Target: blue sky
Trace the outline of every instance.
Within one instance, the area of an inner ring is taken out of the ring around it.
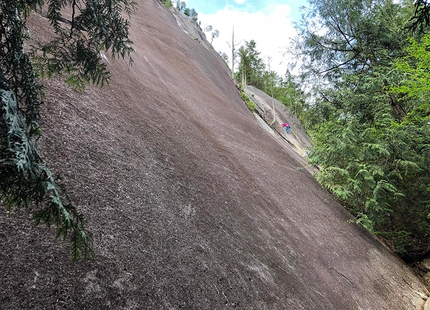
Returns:
[[[245,41],[255,40],[257,50],[261,52],[261,57],[265,60],[267,65],[270,57],[272,69],[277,71],[279,75],[284,75],[287,68],[288,56],[284,55],[291,39],[296,33],[293,27],[293,21],[298,21],[300,17],[299,7],[306,5],[306,0],[211,0],[184,0],[188,8],[193,8],[197,11],[199,20],[203,29],[209,24],[220,32],[219,37],[213,40],[213,45],[216,51],[224,52],[231,58],[231,50],[228,43],[231,43],[232,29],[235,28],[235,41],[239,44],[237,48],[245,43]],[[208,40],[210,42],[210,33],[206,33]]]
[[[291,13],[294,18],[297,19],[300,17],[299,11],[299,7],[305,3],[305,0],[300,1],[288,0],[269,0],[271,1],[263,0],[214,0],[210,1],[206,0],[186,0],[187,7],[191,8],[195,8],[197,12],[205,15],[214,13],[217,11],[221,10],[227,6],[230,6],[235,9],[241,10],[245,10],[249,12],[261,11],[268,7],[272,7],[281,4],[288,4],[291,8]]]

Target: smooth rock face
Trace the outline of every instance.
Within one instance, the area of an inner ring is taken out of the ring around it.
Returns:
[[[140,1],[131,23],[131,38],[135,43],[134,64],[130,67],[122,60],[113,60],[106,52],[112,77],[110,85],[103,88],[89,87],[83,94],[70,90],[58,79],[47,82],[43,127],[46,135],[42,142],[42,149],[54,172],[60,175],[73,201],[86,216],[88,229],[94,240],[96,260],[71,266],[68,245],[53,238],[54,231],[43,228],[32,229],[26,213],[9,215],[0,210],[0,309],[247,309],[412,309],[423,306],[427,290],[411,271],[365,230],[346,221],[352,217],[318,184],[304,167],[300,155],[273,138],[247,109],[229,76],[226,66],[206,42],[196,42],[195,36],[180,30],[186,22],[181,14],[174,15],[157,1]],[[47,20],[40,16],[32,15],[30,31],[37,38],[49,37]]]
[[[430,272],[430,258],[427,258],[420,262],[418,266],[421,270],[425,271]]]
[[[424,279],[428,286],[429,284],[430,286],[430,272],[428,272],[424,275]]]

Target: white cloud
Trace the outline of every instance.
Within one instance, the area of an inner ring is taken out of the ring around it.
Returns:
[[[240,5],[244,4],[246,0],[234,0],[234,2]]]
[[[215,50],[225,52],[229,57],[231,62],[231,49],[228,44],[231,45],[233,25],[235,34],[235,41],[240,44],[237,48],[242,45],[247,41],[255,40],[257,50],[261,52],[261,57],[266,60],[270,56],[272,60],[271,65],[271,69],[275,70],[281,75],[285,74],[288,60],[283,54],[289,44],[290,38],[294,37],[296,33],[292,25],[292,20],[290,16],[290,6],[286,4],[278,4],[259,9],[261,10],[257,12],[249,12],[238,10],[231,6],[227,6],[223,9],[209,15],[200,14],[199,18],[202,22],[202,29],[206,25],[212,25],[214,29],[219,30],[219,37],[213,40],[213,45]]]

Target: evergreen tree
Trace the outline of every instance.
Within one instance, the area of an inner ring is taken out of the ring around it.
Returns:
[[[240,47],[238,52],[240,59],[239,72],[238,70],[237,76],[240,77],[241,83],[244,89],[247,85],[247,72],[250,66],[249,65],[250,60],[249,57],[248,52],[243,46],[241,47]]]
[[[411,23],[409,27],[412,31],[417,31],[421,33],[423,33],[427,31],[429,26],[430,26],[430,3],[426,0],[415,0],[414,2],[415,8],[415,12],[413,16],[410,21],[411,21]]]
[[[253,40],[249,41],[245,41],[245,46],[242,46],[239,50],[239,55],[241,59],[239,66],[239,69],[236,75],[237,80],[245,81],[246,84],[249,84],[261,89],[263,88],[264,84],[263,80],[261,78],[265,70],[265,66],[264,62],[260,56],[260,52],[256,48],[256,42]]]
[[[74,263],[83,254],[85,258],[89,255],[94,255],[91,246],[91,240],[84,230],[84,218],[68,198],[62,186],[57,183],[49,168],[42,158],[38,143],[42,134],[40,128],[40,107],[42,103],[43,91],[36,78],[38,74],[42,76],[64,75],[69,85],[82,90],[87,83],[102,84],[109,81],[109,73],[100,56],[100,51],[109,49],[114,57],[118,56],[125,57],[132,51],[131,42],[128,38],[129,21],[123,18],[123,11],[130,15],[135,5],[134,1],[124,0],[65,1],[61,0],[13,0],[0,2],[0,95],[1,99],[0,136],[0,202],[9,211],[22,208],[29,210],[32,214],[35,225],[42,223],[48,226],[55,225],[57,230],[56,237],[68,238],[71,243],[71,252]],[[32,53],[25,51],[24,42],[28,37],[29,30],[26,26],[27,16],[44,5],[48,10],[47,17],[51,24],[55,36],[50,42],[38,45]],[[63,15],[66,8],[70,9],[71,14]]]
[[[307,115],[312,116],[311,135],[313,146],[310,161],[321,168],[316,178],[336,196],[357,216],[357,220],[382,238],[407,260],[422,256],[429,252],[430,223],[428,218],[430,178],[428,169],[428,112],[422,101],[427,97],[422,93],[414,98],[405,95],[407,85],[418,91],[417,87],[407,82],[413,74],[405,69],[402,73],[391,64],[411,51],[405,50],[410,33],[405,30],[413,10],[412,3],[398,4],[388,0],[324,0],[320,1],[310,0],[310,6],[302,22],[298,25],[300,36],[296,41],[296,51],[303,57],[303,77],[312,83],[312,98]],[[392,88],[398,84],[398,92]],[[409,59],[409,63],[418,63]]]

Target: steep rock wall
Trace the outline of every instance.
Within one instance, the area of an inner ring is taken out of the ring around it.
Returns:
[[[94,240],[96,260],[72,266],[65,243],[53,240],[53,231],[43,228],[31,229],[27,214],[8,216],[4,210],[0,211],[0,268],[0,309],[7,309],[310,309],[414,309],[422,304],[428,293],[411,271],[362,228],[347,222],[350,216],[329,194],[322,190],[298,160],[272,139],[245,106],[219,57],[180,29],[172,13],[155,0],[141,1],[132,19],[131,37],[135,44],[134,64],[129,68],[124,61],[108,59],[113,81],[105,88],[88,87],[84,94],[69,90],[59,79],[47,82],[43,129],[47,133],[42,145],[45,156],[68,189],[72,200],[87,217],[87,227]],[[47,35],[47,21],[41,16],[33,14],[31,31],[35,37]]]

